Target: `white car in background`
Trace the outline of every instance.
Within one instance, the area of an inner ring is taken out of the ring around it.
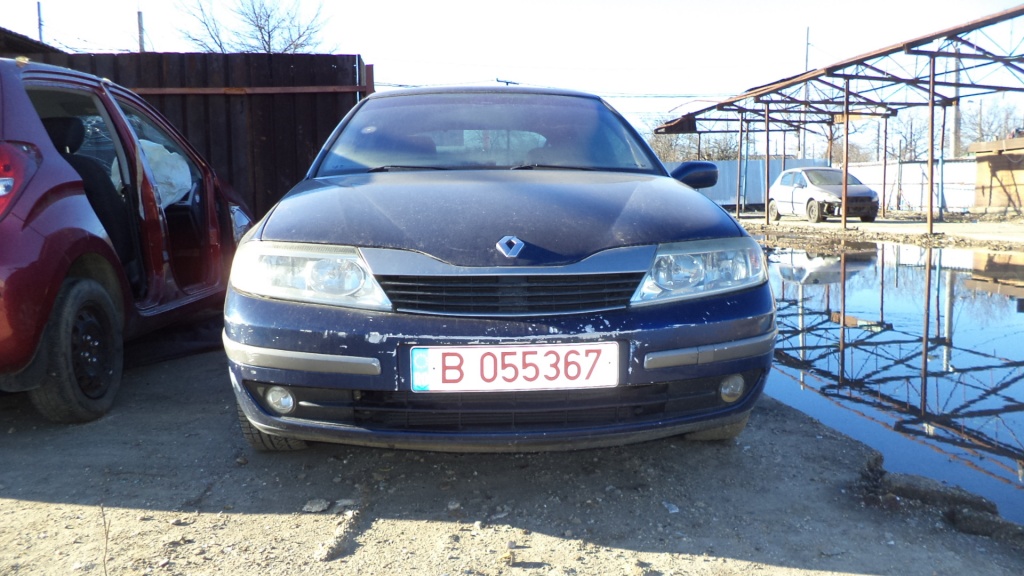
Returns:
[[[823,167],[805,167],[787,170],[781,173],[769,190],[768,212],[771,219],[777,221],[784,215],[805,215],[810,222],[822,222],[829,216],[837,217],[842,215],[843,173],[842,169]],[[847,183],[847,217],[858,217],[865,222],[875,221],[879,206],[878,194],[850,173]]]

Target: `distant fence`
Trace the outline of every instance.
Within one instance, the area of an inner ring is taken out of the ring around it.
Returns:
[[[363,97],[374,91],[371,66],[366,66],[359,55],[158,53],[92,54],[58,54],[26,54],[31,60],[63,66],[101,76],[139,93],[162,112],[249,204],[258,217],[263,215],[287,190],[304,176],[317,152],[342,117]]]
[[[935,191],[933,211],[968,212],[975,204],[975,185],[977,177],[977,162],[972,158],[965,160],[940,160],[935,163],[933,177]],[[890,162],[885,168],[885,200],[887,209],[907,210],[927,213],[929,184],[928,165],[925,161]],[[880,193],[882,192],[883,164],[879,162],[867,163],[851,163],[850,170],[857,178]]]
[[[743,170],[738,172],[736,160],[714,162],[719,170],[719,179],[715,187],[700,190],[706,196],[723,206],[735,207],[738,189],[741,208],[764,209],[765,171],[763,159],[743,160]],[[968,212],[975,204],[976,163],[974,159],[941,161],[936,163],[934,175],[936,197],[934,211]],[[928,204],[928,184],[927,163],[918,161],[910,162],[891,161],[885,168],[885,203],[887,209],[926,211]],[[881,194],[883,190],[883,165],[879,162],[867,163],[851,163],[849,172]],[[808,166],[828,166],[825,160],[804,160],[786,159],[785,169]],[[771,159],[769,182],[774,182],[783,168],[782,160]]]

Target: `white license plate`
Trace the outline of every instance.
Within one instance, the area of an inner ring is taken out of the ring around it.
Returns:
[[[588,344],[414,347],[411,351],[411,382],[413,392],[518,391],[610,387],[618,385],[619,373],[619,355],[617,342],[596,342]]]

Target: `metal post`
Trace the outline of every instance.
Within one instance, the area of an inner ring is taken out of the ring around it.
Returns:
[[[769,105],[766,101],[764,105],[765,119],[765,189],[764,193],[765,223],[766,225],[771,223],[768,209],[770,198],[769,194],[771,182],[770,179],[770,118]]]
[[[933,232],[934,180],[934,146],[935,142],[934,127],[935,80],[935,57],[930,55],[929,62],[929,101],[928,105],[929,121],[928,154],[928,195],[927,218],[927,233],[932,236]]]
[[[843,172],[841,207],[841,226],[844,231],[847,227],[847,200],[849,169],[849,150],[850,128],[850,97],[849,78],[844,80],[844,123]]]
[[[954,48],[954,52],[956,56],[954,60],[954,75],[955,91],[953,105],[954,106],[953,131],[952,137],[953,139],[952,148],[953,158],[958,159],[961,155],[961,124],[962,120],[960,108],[960,59],[960,45],[956,44]]]
[[[942,119],[940,132],[939,155],[939,176],[937,185],[938,211],[938,219],[940,222],[944,220],[945,204],[945,171],[946,128],[947,106],[943,104],[942,111]]]
[[[885,219],[886,199],[887,169],[888,163],[887,143],[888,133],[888,111],[883,118],[883,152],[882,156],[883,166],[882,182],[880,202],[880,216]]]
[[[740,114],[738,143],[737,166],[737,182],[736,195],[735,216],[738,221],[740,217],[741,187],[742,177],[743,137],[744,139],[744,119],[742,111]]]
[[[782,143],[781,166],[780,171],[785,171],[786,167],[786,160],[787,156],[786,149],[786,142],[787,134],[786,130],[783,130],[782,135],[783,141],[782,139]]]

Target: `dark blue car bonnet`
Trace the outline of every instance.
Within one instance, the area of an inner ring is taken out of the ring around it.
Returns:
[[[403,249],[426,253],[447,263],[460,266],[516,266],[561,265],[577,261],[608,248],[743,235],[742,231],[732,218],[707,198],[670,178],[642,174],[551,170],[463,170],[459,171],[410,171],[342,176],[304,181],[291,191],[267,217],[259,235],[264,240]],[[514,235],[527,244],[517,258],[507,258],[494,247],[498,240],[507,235]]]

